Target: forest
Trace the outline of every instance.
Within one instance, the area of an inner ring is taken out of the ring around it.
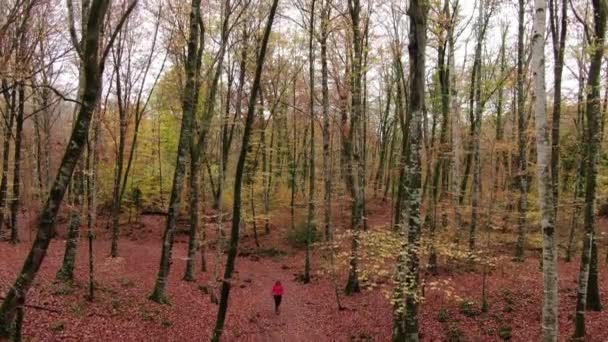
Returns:
[[[608,316],[603,305],[608,295],[608,153],[604,130],[608,108],[608,47],[606,43],[607,0],[1,0],[0,13],[0,341],[548,341],[608,341]]]

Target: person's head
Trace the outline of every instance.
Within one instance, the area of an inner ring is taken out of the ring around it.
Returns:
[[[281,286],[281,284],[280,280],[276,280],[275,285],[276,286]]]

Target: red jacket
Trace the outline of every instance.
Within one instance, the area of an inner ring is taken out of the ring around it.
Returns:
[[[273,284],[272,290],[271,292],[273,296],[281,296],[284,294],[284,290],[282,286],[283,285],[279,285],[275,284],[274,286]]]

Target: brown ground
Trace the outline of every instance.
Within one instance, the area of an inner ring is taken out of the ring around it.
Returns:
[[[26,314],[24,331],[25,341],[208,341],[218,308],[200,288],[209,282],[210,272],[197,274],[197,282],[181,281],[185,269],[186,237],[177,236],[168,291],[172,304],[163,306],[147,300],[157,273],[164,216],[143,216],[141,226],[124,236],[120,243],[120,258],[108,259],[109,241],[102,235],[95,243],[95,262],[98,290],[94,303],[85,299],[87,276],[86,251],[84,239],[78,251],[77,280],[74,290],[53,283],[54,276],[62,261],[64,242],[60,237],[53,241],[36,281],[28,295],[28,303],[60,310],[61,314],[31,309]],[[275,247],[286,252],[284,256],[266,257],[238,257],[224,337],[226,341],[343,341],[370,337],[375,341],[391,340],[392,308],[381,290],[366,290],[352,297],[342,298],[347,310],[337,311],[333,283],[325,276],[316,274],[311,284],[304,285],[294,279],[303,268],[303,252],[291,249],[285,241],[286,218],[277,218],[271,234],[261,236],[262,247]],[[446,289],[434,290],[427,286],[421,314],[422,341],[456,341],[457,335],[468,341],[500,341],[499,331],[511,328],[513,341],[538,341],[540,332],[542,281],[537,258],[532,255],[522,265],[505,259],[494,269],[488,279],[490,310],[486,313],[479,313],[482,278],[478,272],[467,272],[456,268],[442,269],[436,278],[423,274],[424,281],[449,280],[454,294],[462,298],[469,298],[475,302],[469,315],[463,314],[462,304],[446,295]],[[571,334],[579,264],[577,260],[571,263],[560,262],[560,334],[564,342]],[[29,233],[23,230],[24,242],[15,246],[0,242],[0,294],[5,293],[15,277],[29,249]],[[608,341],[608,313],[588,313],[587,322],[589,341]],[[371,204],[369,220],[371,227],[384,226],[390,221],[390,206],[380,202]],[[283,281],[286,292],[280,316],[275,316],[269,289],[277,278]],[[605,250],[601,250],[601,289],[604,302],[608,300],[608,270],[603,262]],[[207,259],[209,267],[213,267],[214,253],[208,252]],[[240,246],[252,248],[251,238],[247,238]],[[318,251],[313,261],[313,267],[321,261]],[[340,287],[345,283],[345,274],[341,274]],[[338,213],[336,217],[346,219],[347,214]]]

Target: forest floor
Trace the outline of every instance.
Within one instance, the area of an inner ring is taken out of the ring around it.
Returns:
[[[120,242],[120,258],[109,258],[110,243],[103,233],[95,242],[96,298],[92,303],[85,299],[88,272],[86,242],[84,238],[78,250],[75,285],[71,287],[54,283],[55,273],[63,261],[65,224],[60,225],[58,238],[53,241],[36,280],[28,295],[27,303],[59,311],[53,312],[37,309],[27,309],[24,325],[24,341],[208,341],[215,322],[217,307],[206,293],[212,272],[198,273],[196,282],[182,281],[185,268],[187,240],[185,235],[177,235],[168,289],[171,305],[159,305],[147,299],[154,285],[160,253],[160,241],[165,221],[163,216],[142,216],[140,225],[125,233]],[[341,297],[344,310],[337,310],[334,282],[325,275],[315,274],[310,284],[304,285],[296,279],[303,268],[304,252],[290,248],[285,237],[289,226],[273,222],[271,234],[259,236],[262,247],[273,247],[284,252],[273,256],[240,256],[237,260],[224,336],[225,341],[390,341],[392,321],[392,308],[382,289],[365,290],[351,297]],[[540,341],[542,280],[537,253],[530,250],[528,259],[521,264],[503,258],[486,279],[490,308],[486,313],[480,310],[482,276],[480,272],[454,268],[442,268],[435,277],[425,273],[421,276],[427,283],[445,281],[449,290],[428,287],[421,307],[420,320],[423,341],[499,341],[510,337],[511,341]],[[560,340],[566,341],[573,331],[573,319],[579,263],[577,259],[571,263],[559,263],[560,314]],[[24,241],[16,246],[0,241],[0,296],[4,296],[19,270],[30,247],[30,232],[24,229],[22,236]],[[608,341],[608,314],[591,312],[587,316],[588,341]],[[285,294],[280,315],[275,315],[269,289],[277,278],[284,283]],[[390,214],[383,203],[372,203],[369,218],[371,228],[390,221]],[[608,269],[603,260],[605,251],[601,249],[600,292],[606,305],[608,298]],[[254,248],[250,237],[241,244],[242,250]],[[208,251],[207,262],[209,269],[214,263],[214,252]],[[453,299],[447,292],[466,298],[469,304]],[[313,267],[321,263],[318,250],[313,257]],[[345,285],[345,274],[340,274],[339,286]],[[602,229],[608,227],[607,221],[600,221]]]

